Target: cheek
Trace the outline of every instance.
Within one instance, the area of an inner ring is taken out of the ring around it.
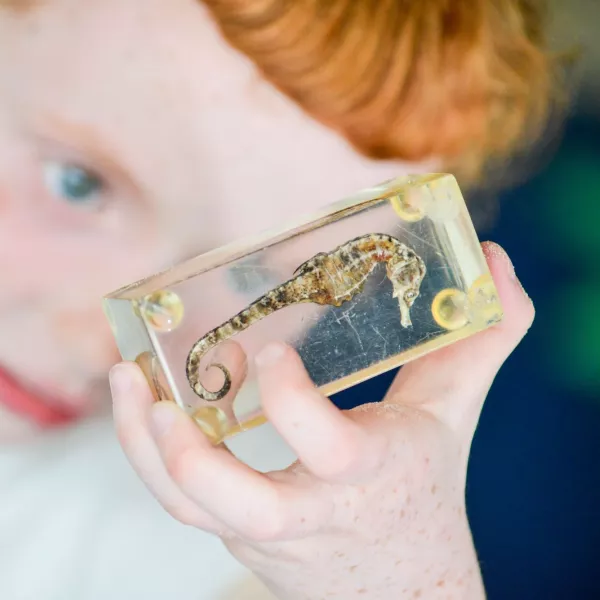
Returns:
[[[85,256],[74,257],[65,264],[59,265],[55,271],[57,277],[51,293],[54,298],[48,312],[52,343],[57,346],[59,352],[62,348],[68,352],[70,362],[75,369],[95,374],[104,375],[113,364],[119,360],[119,356],[111,329],[103,310],[103,296],[119,287],[151,272],[154,265],[148,265],[131,249],[121,252],[107,246],[97,253],[89,253]]]
[[[69,349],[73,354],[73,360],[78,368],[103,374],[120,358],[108,323],[101,308],[88,307],[79,310],[75,309],[62,312],[52,318],[53,337],[58,347]]]
[[[8,316],[12,313],[21,313],[33,305],[39,305],[40,290],[45,290],[46,298],[50,298],[52,294],[52,286],[55,279],[49,264],[50,260],[36,248],[35,240],[31,240],[29,247],[25,249],[19,242],[13,243],[5,237],[0,242],[0,273],[2,273],[2,289],[0,295],[0,311],[3,316]],[[2,236],[2,231],[0,231],[0,239]],[[17,232],[13,232],[15,238]]]

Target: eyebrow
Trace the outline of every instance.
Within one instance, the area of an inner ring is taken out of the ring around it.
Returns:
[[[45,115],[36,121],[35,136],[50,146],[59,146],[76,155],[82,155],[83,163],[89,163],[89,168],[96,168],[100,171],[115,178],[123,184],[141,193],[144,189],[125,166],[125,161],[120,159],[114,148],[107,140],[102,138],[99,132],[88,125],[67,120],[56,115]]]

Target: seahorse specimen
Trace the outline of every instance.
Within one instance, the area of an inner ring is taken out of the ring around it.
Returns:
[[[386,262],[386,273],[393,286],[393,296],[399,301],[401,326],[411,327],[410,309],[419,294],[421,283],[426,273],[425,263],[413,250],[392,236],[385,234],[368,234],[349,241],[327,253],[318,253],[299,267],[294,273],[294,277],[266,293],[230,319],[206,334],[195,343],[188,355],[186,366],[187,379],[194,392],[204,400],[215,401],[224,397],[231,388],[231,376],[226,367],[220,364],[211,364],[223,372],[225,380],[220,390],[213,392],[206,389],[199,381],[199,366],[201,358],[212,348],[249,327],[254,323],[283,308],[298,303],[313,303],[338,307],[363,291],[367,278],[379,262]]]

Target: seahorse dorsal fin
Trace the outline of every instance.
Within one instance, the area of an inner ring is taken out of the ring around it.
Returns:
[[[300,274],[308,268],[308,265],[310,261],[306,261],[296,268],[293,273],[293,276],[299,275]]]
[[[314,268],[315,264],[319,258],[326,256],[326,253],[320,252],[314,256],[297,267],[293,274],[295,276],[303,273],[309,269]]]

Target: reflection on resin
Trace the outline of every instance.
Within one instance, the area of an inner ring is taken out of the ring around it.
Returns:
[[[208,333],[196,342],[188,356],[186,367],[186,373],[190,386],[199,397],[208,401],[219,400],[228,394],[232,386],[231,374],[225,365],[216,362],[209,365],[222,370],[225,379],[221,388],[215,392],[209,391],[200,381],[199,363],[202,357],[211,349],[269,315],[290,305],[301,303],[310,303],[340,307],[362,292],[368,277],[379,263],[386,263],[386,275],[392,284],[393,292],[392,296],[398,300],[401,324],[404,328],[411,326],[410,309],[418,296],[426,270],[425,262],[410,248],[392,236],[381,234],[369,234],[352,240],[327,253],[319,253],[296,269],[295,277],[268,292],[230,319]]]
[[[166,381],[164,373],[156,356],[151,351],[144,351],[135,358],[135,361],[141,369],[150,385],[151,390],[155,401],[173,401],[173,396],[170,392],[169,387]]]

